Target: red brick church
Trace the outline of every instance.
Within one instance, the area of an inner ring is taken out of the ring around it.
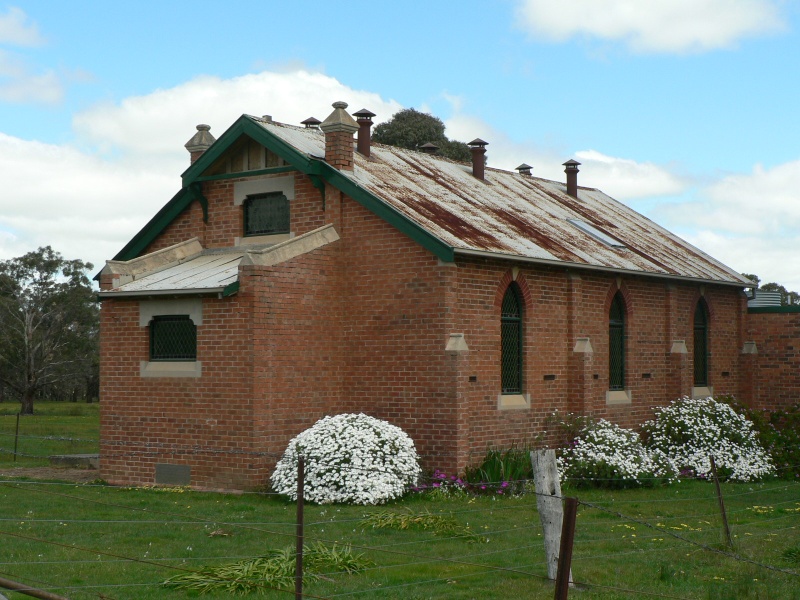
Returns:
[[[536,178],[524,163],[513,173],[485,165],[486,141],[473,140],[471,165],[439,157],[431,146],[414,151],[370,143],[371,112],[362,109],[352,117],[338,101],[324,123],[311,118],[298,127],[244,114],[216,141],[202,124],[187,146],[192,158],[181,189],[101,272],[101,476],[113,484],[187,484],[208,488],[247,488],[263,485],[288,440],[326,414],[364,412],[402,427],[414,440],[426,466],[453,471],[481,458],[487,448],[528,441],[545,430],[545,419],[555,411],[583,412],[633,427],[652,416],[652,408],[684,395],[732,394],[752,400],[754,347],[748,328],[745,290],[752,282],[601,191],[578,185],[578,162],[567,161],[565,183]]]

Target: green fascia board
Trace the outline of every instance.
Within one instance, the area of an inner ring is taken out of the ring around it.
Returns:
[[[240,282],[237,280],[224,287],[222,294],[222,297],[227,297],[232,295],[238,293],[240,285]]]
[[[385,221],[434,254],[444,262],[454,262],[454,247],[448,245],[419,225],[370,192],[361,187],[339,170],[322,161],[314,160],[313,165],[313,171],[310,175],[316,174]]]
[[[778,306],[756,307],[751,307],[747,309],[748,314],[766,314],[789,313],[800,313],[800,306],[794,305],[789,305],[787,306]]]
[[[113,259],[118,260],[129,260],[136,257],[196,198],[202,205],[205,198],[195,190],[204,178],[202,174],[209,167],[244,134],[281,157],[293,167],[311,177],[312,183],[324,193],[323,185],[318,185],[320,178],[335,187],[446,262],[454,262],[454,249],[379,198],[363,188],[340,171],[321,160],[308,156],[274,135],[254,121],[250,115],[243,115],[226,130],[215,143],[182,174],[183,189],[176,194]],[[241,177],[252,173],[244,172]]]
[[[159,211],[123,248],[118,254],[114,256],[114,260],[130,260],[139,256],[149,244],[153,242],[160,233],[184,210],[188,207],[195,198],[189,187],[185,187],[175,194]]]
[[[183,185],[186,186],[199,179],[204,171],[208,168],[230,148],[242,135],[246,135],[281,157],[294,167],[301,171],[307,171],[311,161],[307,156],[282,140],[271,134],[264,128],[254,121],[250,115],[243,115],[226,130],[215,143],[182,174]],[[241,175],[246,177],[248,172]]]
[[[365,190],[337,169],[320,160],[311,158],[271,133],[259,124],[250,115],[243,115],[182,175],[185,186],[201,177],[201,173],[210,166],[242,135],[246,135],[281,157],[298,170],[311,177],[315,187],[319,187],[314,180],[317,175],[405,234],[446,262],[452,262],[454,258],[454,249],[440,240],[416,223],[377,197]]]

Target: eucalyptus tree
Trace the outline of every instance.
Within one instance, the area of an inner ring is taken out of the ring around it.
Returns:
[[[34,398],[43,390],[64,389],[66,384],[77,379],[85,381],[88,373],[96,363],[98,328],[98,309],[94,299],[95,295],[86,272],[93,266],[80,260],[67,260],[47,245],[17,258],[0,261],[0,380],[6,392],[10,392],[21,401],[21,414],[33,414]]]

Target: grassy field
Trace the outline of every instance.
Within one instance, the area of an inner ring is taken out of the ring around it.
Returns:
[[[99,443],[99,403],[92,404],[64,402],[41,402],[34,405],[34,415],[19,417],[19,434],[17,438],[17,448],[16,465],[28,467],[46,466],[50,455],[63,454],[98,453]],[[0,468],[14,464],[14,450],[19,404],[14,402],[0,403]]]
[[[137,489],[0,479],[0,576],[57,592],[72,599],[179,599],[197,597],[194,593],[162,587],[162,581],[177,574],[257,556],[295,543],[295,505],[268,494],[216,494],[174,489]],[[580,499],[572,576],[581,584],[569,596],[588,600],[644,597],[800,599],[800,483],[773,481],[756,484],[722,484],[737,558],[724,555],[719,510],[712,483],[686,480],[668,487],[632,490],[565,490]],[[351,545],[373,563],[366,571],[353,575],[334,573],[305,587],[306,597],[409,599],[440,598],[468,599],[553,598],[553,586],[545,580],[544,549],[534,493],[517,498],[487,497],[434,498],[416,495],[385,507],[307,506],[305,519],[307,540]],[[460,527],[469,528],[470,536],[437,535],[433,530],[374,529],[361,523],[366,516],[385,511],[407,515],[433,514],[452,518]],[[268,598],[289,598],[293,592],[269,592]],[[230,597],[220,593],[203,596],[212,599]],[[40,418],[67,419],[63,416],[43,414]],[[8,592],[9,599],[25,597]]]

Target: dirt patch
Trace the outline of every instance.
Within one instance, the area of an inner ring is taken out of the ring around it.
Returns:
[[[99,478],[99,471],[92,469],[81,469],[63,468],[45,467],[21,468],[4,468],[0,469],[0,478],[8,478],[6,477],[33,479],[38,480],[63,481],[73,483],[89,483]]]

